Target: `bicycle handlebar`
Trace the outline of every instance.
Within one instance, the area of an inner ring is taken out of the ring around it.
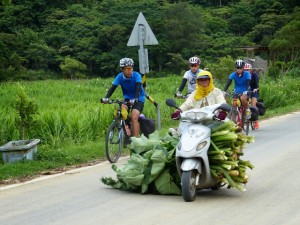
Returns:
[[[128,101],[116,99],[114,100],[109,100],[108,102],[104,103],[102,99],[101,98],[101,103],[105,104],[117,104],[122,105],[123,104],[128,105],[131,103]]]
[[[243,94],[240,94],[232,92],[231,93],[223,92],[226,96],[228,96],[232,98],[237,97],[239,100],[240,98]],[[247,91],[247,95],[249,99],[250,97],[250,96],[252,92],[253,91],[248,90],[250,91]]]
[[[179,96],[175,94],[174,93],[174,97],[178,99],[187,99],[188,98],[190,94],[183,95]]]

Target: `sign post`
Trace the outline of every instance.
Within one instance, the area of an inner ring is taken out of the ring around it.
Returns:
[[[128,41],[127,46],[138,46],[140,47],[138,51],[139,61],[139,70],[142,75],[146,76],[147,73],[149,73],[148,51],[148,49],[144,48],[144,45],[156,45],[159,43],[158,42],[150,27],[142,13],[143,12],[140,12],[133,29],[131,33],[131,35]],[[157,112],[157,123],[158,129],[159,131],[161,127],[160,120],[160,110],[158,105],[154,100],[154,99],[149,96],[146,91],[146,96],[148,100],[156,106]]]
[[[150,27],[142,13],[143,12],[140,12],[133,29],[131,33],[131,35],[128,41],[127,46],[140,46],[139,51],[138,49],[139,59],[139,65],[140,73],[143,74],[149,73],[148,51],[144,46],[145,45],[156,45],[159,43],[158,42]]]

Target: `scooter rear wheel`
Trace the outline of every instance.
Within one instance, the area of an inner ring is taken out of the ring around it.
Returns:
[[[190,202],[195,200],[196,196],[196,189],[197,191],[196,184],[196,172],[194,171],[183,171],[181,179],[182,190],[182,194],[183,198],[186,202]]]

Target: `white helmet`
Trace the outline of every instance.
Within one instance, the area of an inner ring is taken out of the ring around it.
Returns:
[[[126,66],[129,66],[133,67],[134,65],[134,61],[130,58],[122,58],[120,61],[120,67],[122,68]]]
[[[199,64],[199,66],[201,62],[200,58],[193,56],[195,57],[191,57],[189,60],[189,64]]]

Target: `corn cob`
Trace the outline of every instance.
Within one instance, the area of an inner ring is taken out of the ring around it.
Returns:
[[[241,191],[245,191],[246,190],[244,186],[249,180],[249,175],[246,174],[247,167],[253,170],[253,165],[248,161],[241,160],[240,158],[243,154],[243,148],[249,143],[253,142],[255,138],[244,135],[241,131],[239,127],[229,121],[230,122],[226,122],[218,127],[214,127],[211,131],[211,145],[208,154],[209,159],[210,163],[211,171],[212,176],[220,180],[220,182],[227,184],[228,188],[234,187]]]

